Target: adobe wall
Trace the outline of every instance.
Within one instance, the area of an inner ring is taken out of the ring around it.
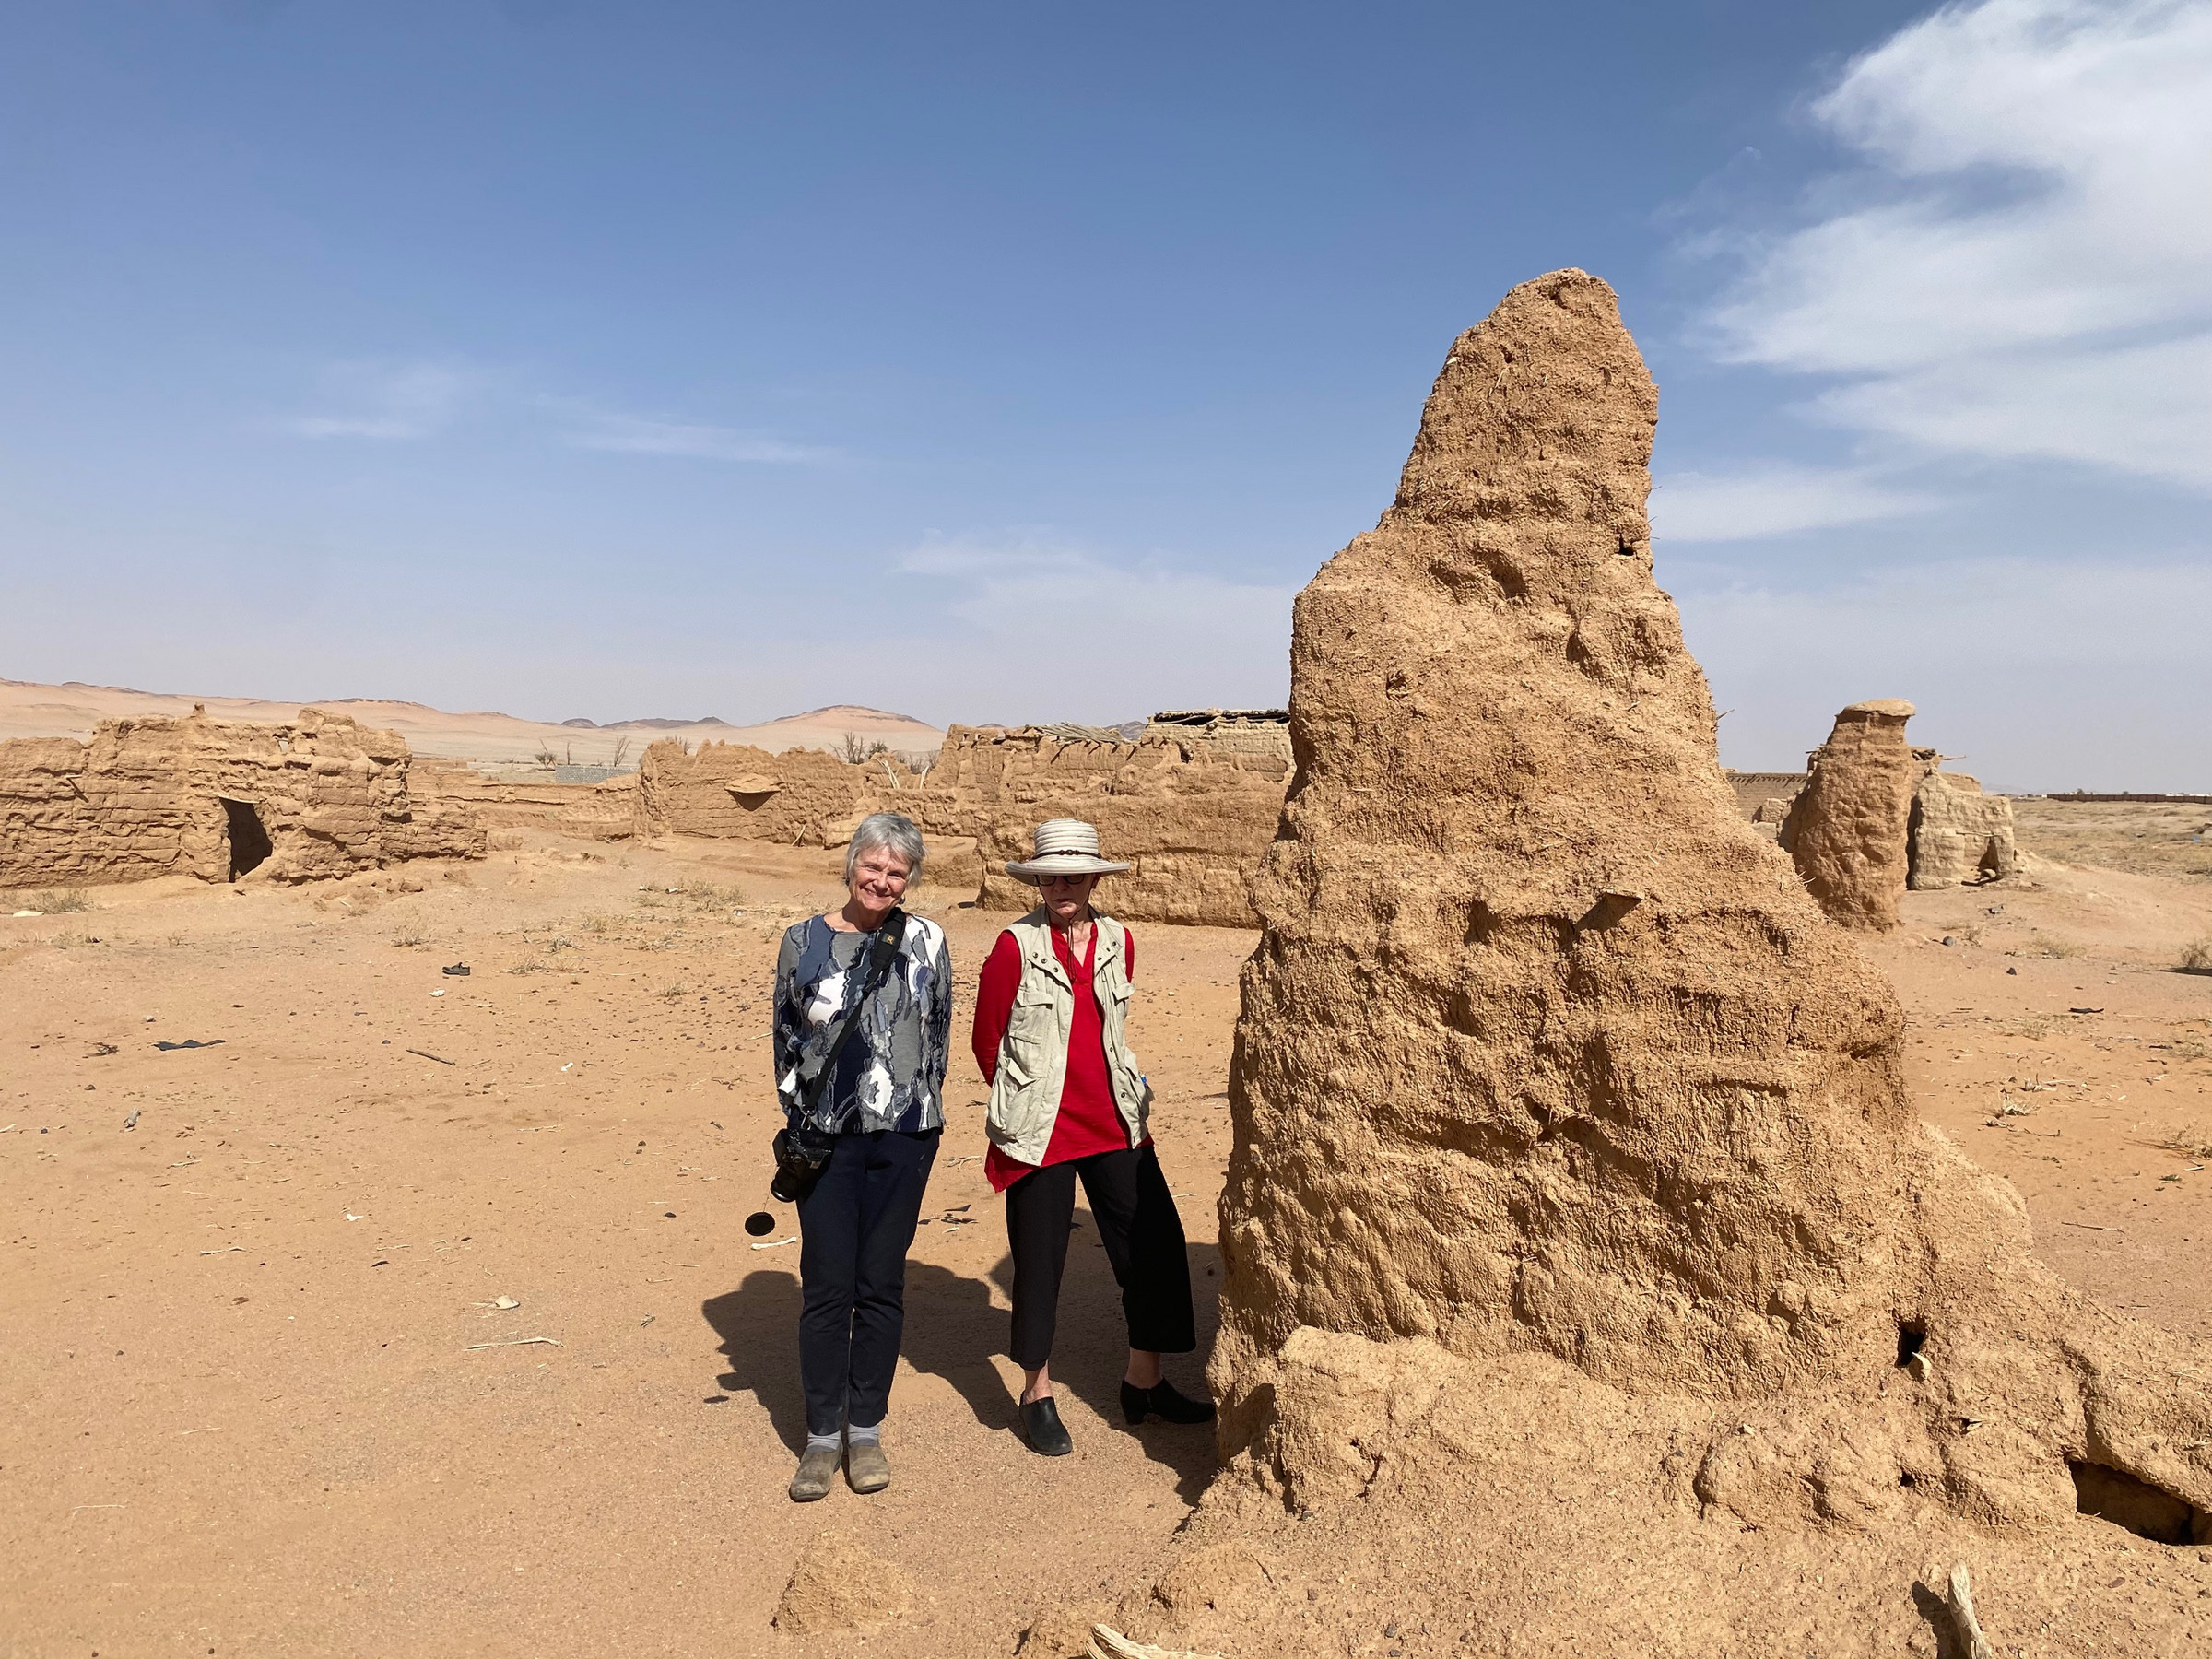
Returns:
[[[309,708],[294,723],[279,725],[218,722],[204,716],[102,721],[89,740],[23,739],[0,744],[0,886],[111,884],[179,874],[213,881],[231,879],[233,857],[228,799],[250,807],[265,832],[270,851],[253,875],[276,881],[344,875],[418,856],[482,856],[487,843],[483,826],[456,806],[412,799],[408,785],[409,748],[399,735]]]
[[[464,761],[417,758],[410,770],[410,785],[416,798],[439,800],[473,814],[487,829],[537,828],[581,839],[609,841],[627,839],[633,833],[637,773],[620,773],[598,782],[562,782],[488,775]]]
[[[919,787],[921,775],[887,756],[853,765],[823,751],[794,748],[776,756],[749,745],[706,743],[688,752],[681,740],[663,739],[646,747],[635,789],[634,825],[640,837],[677,834],[763,840],[788,845],[840,845],[862,816],[880,804],[903,811],[895,798]]]
[[[978,903],[984,909],[1027,911],[1036,902],[1036,889],[1005,874],[1004,865],[1028,857],[1036,824],[1059,816],[1095,823],[1106,857],[1133,865],[1129,872],[1111,877],[1100,890],[1100,908],[1124,920],[1244,927],[1256,924],[1249,896],[1250,878],[1276,830],[1291,767],[1277,755],[1219,752],[1197,734],[1148,734],[1135,742],[1059,738],[1040,728],[954,728],[920,792],[896,806],[937,837],[972,837],[982,869]]]
[[[1984,794],[1977,779],[1964,774],[1942,772],[1932,765],[1914,791],[1908,829],[1909,887],[1912,890],[1933,890],[2012,877],[2020,872],[2021,863],[2015,840],[2010,800]]]

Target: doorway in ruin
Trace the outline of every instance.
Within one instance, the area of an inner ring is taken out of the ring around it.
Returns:
[[[229,879],[234,881],[257,867],[271,855],[272,843],[253,803],[218,796],[225,810],[230,857]]]

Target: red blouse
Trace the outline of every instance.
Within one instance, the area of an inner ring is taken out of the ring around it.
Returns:
[[[1078,965],[1062,932],[1051,930],[1055,952],[1073,986],[1089,988],[1092,994],[1076,995],[1060,1106],[1042,1164],[1050,1165],[1102,1152],[1127,1149],[1129,1143],[1109,1077],[1103,1043],[1102,1017],[1093,980],[1099,928],[1094,923],[1083,960]],[[1020,947],[1011,931],[1001,933],[981,972],[971,1048],[987,1084],[994,1082],[1001,1043],[1008,1026],[1022,971]],[[994,1144],[987,1153],[985,1173],[995,1191],[1002,1191],[1038,1168],[1015,1159]],[[1127,934],[1124,971],[1134,981],[1135,936]]]

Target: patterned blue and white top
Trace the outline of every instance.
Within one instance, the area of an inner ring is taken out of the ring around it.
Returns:
[[[949,1053],[952,1016],[952,978],[947,937],[938,924],[910,913],[898,957],[861,1016],[861,1024],[838,1056],[837,1071],[812,1114],[815,1126],[830,1133],[922,1132],[943,1127],[942,1088]],[[838,1025],[861,992],[874,934],[839,932],[818,915],[785,930],[776,967],[772,1044],[778,1092],[791,1123],[800,1122],[806,1088],[818,1076]]]

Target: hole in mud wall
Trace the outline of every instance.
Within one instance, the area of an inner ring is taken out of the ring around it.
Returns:
[[[220,797],[226,815],[230,856],[229,879],[234,881],[257,867],[268,858],[273,851],[272,842],[255,807],[252,803]]]
[[[1900,1322],[1898,1330],[1896,1366],[1900,1369],[1908,1367],[1925,1344],[1927,1334],[1925,1327],[1920,1324]]]
[[[2093,1463],[2069,1461],[2069,1469],[2077,1489],[2077,1512],[2106,1520],[2147,1539],[2171,1545],[2212,1543],[2212,1516],[2190,1504],[2187,1500],[2124,1472]]]

